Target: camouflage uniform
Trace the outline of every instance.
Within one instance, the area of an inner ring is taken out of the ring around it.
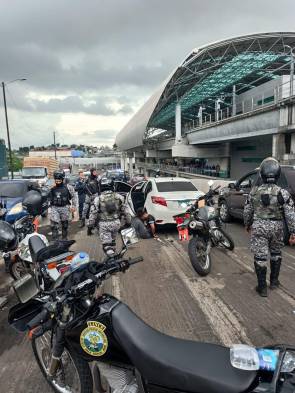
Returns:
[[[119,194],[112,191],[105,191],[98,197],[94,201],[91,207],[88,225],[91,227],[98,226],[100,240],[101,240],[104,252],[109,255],[115,252],[116,246],[116,238],[121,225],[121,219],[125,217],[126,223],[130,224],[131,220],[131,216],[127,213],[127,209],[124,198]]]
[[[91,206],[94,202],[95,198],[98,197],[99,193],[99,184],[97,178],[98,177],[89,177],[86,182],[85,185],[85,189],[86,195],[82,214],[82,218],[85,222],[85,219],[89,217]],[[88,225],[89,227],[89,223],[88,221]]]
[[[288,191],[281,188],[275,184],[263,184],[252,189],[246,201],[244,209],[244,223],[247,228],[252,227],[250,242],[250,249],[254,256],[254,263],[259,285],[263,287],[266,285],[267,262],[270,253],[270,261],[271,269],[270,280],[271,286],[275,287],[279,285],[278,279],[282,257],[281,256],[281,250],[284,245],[284,221],[285,219],[290,233],[295,233],[295,220],[294,203]]]
[[[50,219],[52,234],[53,240],[57,240],[59,236],[59,226],[61,223],[62,229],[62,237],[67,239],[68,225],[72,217],[70,208],[72,203],[73,208],[77,206],[76,195],[74,188],[70,185],[63,185],[62,186],[67,188],[70,197],[68,203],[64,206],[58,206],[55,202],[52,193],[59,189],[57,187],[53,187],[50,192],[51,193],[49,197],[51,206]]]

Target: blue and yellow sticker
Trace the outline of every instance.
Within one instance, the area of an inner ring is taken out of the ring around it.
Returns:
[[[104,332],[107,327],[98,322],[94,321],[88,321],[87,323],[88,327],[84,329],[81,333],[80,338],[80,344],[83,350],[88,354],[92,356],[102,356],[106,353],[108,346],[108,340],[106,335]]]

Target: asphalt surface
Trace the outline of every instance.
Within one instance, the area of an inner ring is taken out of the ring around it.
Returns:
[[[153,327],[168,334],[183,338],[225,344],[246,343],[258,346],[280,343],[294,344],[295,306],[295,289],[294,285],[295,267],[295,250],[287,246],[283,252],[284,260],[280,279],[282,284],[282,288],[271,292],[267,299],[260,298],[254,290],[256,283],[251,255],[248,248],[249,238],[241,224],[237,222],[224,227],[234,239],[236,247],[233,252],[221,251],[217,249],[212,250],[213,269],[210,275],[204,278],[199,277],[191,267],[186,251],[187,244],[179,243],[175,228],[166,228],[160,232],[160,240],[143,240],[128,250],[128,254],[132,256],[142,255],[145,260],[125,273],[112,278],[107,287],[116,296],[122,299],[142,318]],[[1,339],[0,344],[0,391],[7,393],[50,393],[50,388],[42,376],[34,359],[27,337],[16,332],[7,325],[8,308],[15,302],[14,296],[9,292],[9,302],[0,312]],[[77,241],[75,249],[88,251],[93,258],[97,259],[101,258],[101,248],[96,237],[86,237],[85,232],[78,230],[75,224],[72,230],[72,235]],[[7,293],[8,278],[0,265],[0,296]]]

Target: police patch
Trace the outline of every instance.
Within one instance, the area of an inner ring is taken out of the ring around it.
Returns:
[[[107,350],[108,346],[108,341],[107,337],[104,332],[107,327],[98,322],[94,321],[88,321],[87,323],[88,327],[84,329],[81,333],[80,338],[80,344],[83,350],[88,354],[92,356],[101,356],[105,354]]]

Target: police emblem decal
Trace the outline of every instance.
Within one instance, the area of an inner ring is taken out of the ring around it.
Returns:
[[[104,332],[107,327],[98,322],[94,321],[88,321],[87,323],[88,327],[84,329],[81,333],[80,338],[80,344],[83,350],[88,354],[92,356],[102,356],[106,353],[108,346],[108,340],[106,335]]]

